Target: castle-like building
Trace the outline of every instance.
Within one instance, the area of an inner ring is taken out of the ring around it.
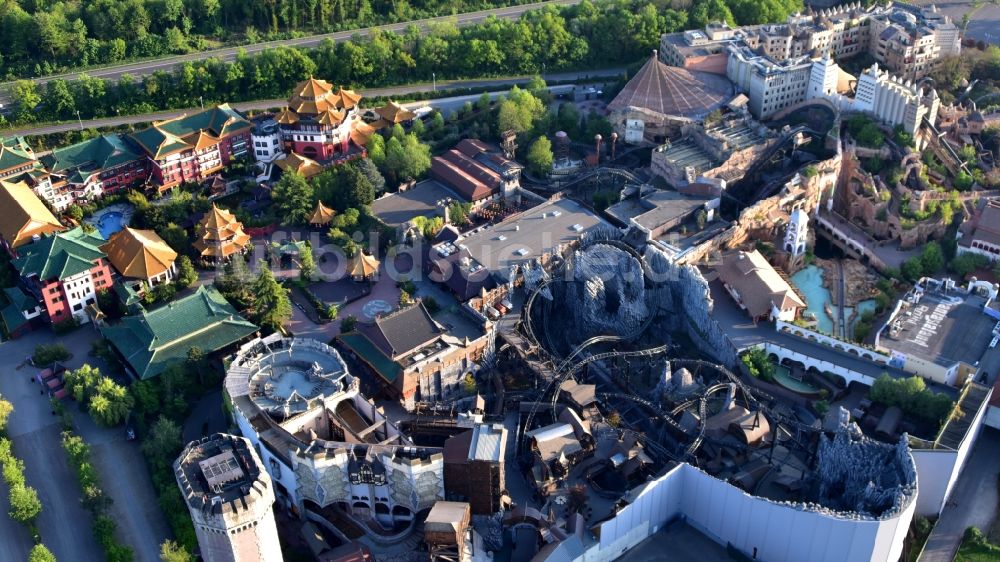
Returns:
[[[281,562],[282,555],[273,513],[274,495],[273,483],[254,448],[247,439],[232,435],[217,434],[189,443],[174,464],[175,476],[192,518],[202,557],[206,562]]]
[[[814,97],[810,90],[814,61],[825,57],[837,61],[863,54],[869,54],[886,73],[897,78],[900,84],[913,84],[927,75],[940,58],[961,53],[959,28],[934,6],[924,9],[904,4],[891,4],[864,8],[856,2],[835,8],[789,17],[786,23],[731,28],[721,23],[712,23],[704,29],[663,35],[661,39],[659,55],[663,62],[689,69],[725,74],[749,99],[749,110],[758,119],[769,118],[784,109]],[[903,119],[889,119],[900,125]]]

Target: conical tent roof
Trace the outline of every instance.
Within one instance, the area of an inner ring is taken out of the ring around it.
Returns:
[[[722,105],[734,96],[732,86],[725,76],[699,71],[692,71],[682,68],[670,66],[658,60],[654,54],[647,62],[608,105],[609,110],[614,111],[635,108],[665,115],[693,118],[703,116]]]
[[[321,201],[317,201],[317,204],[310,218],[309,223],[320,225],[329,223],[335,214],[333,210],[326,207]]]
[[[380,263],[374,256],[366,255],[363,251],[359,251],[349,262],[347,268],[347,273],[353,277],[367,278],[373,276],[378,270]]]

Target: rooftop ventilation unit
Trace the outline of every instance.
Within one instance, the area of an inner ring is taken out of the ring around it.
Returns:
[[[522,257],[528,255],[531,251],[527,248],[522,247],[515,252],[515,254]]]

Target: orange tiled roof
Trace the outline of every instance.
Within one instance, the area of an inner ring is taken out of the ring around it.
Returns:
[[[99,248],[107,254],[110,262],[123,276],[140,279],[149,279],[159,275],[171,269],[177,256],[176,252],[172,249],[152,230],[139,230],[126,227],[122,230],[113,234],[108,242]]]
[[[13,183],[0,181],[0,233],[11,247],[17,247],[31,241],[34,235],[41,235],[64,231],[65,228],[24,181]]]
[[[297,173],[307,179],[315,176],[323,171],[323,167],[318,162],[303,156],[296,153],[291,153],[286,157],[275,161],[274,164],[278,166],[283,172],[292,172]]]

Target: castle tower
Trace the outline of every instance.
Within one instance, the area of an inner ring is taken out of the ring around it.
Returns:
[[[795,258],[805,253],[808,234],[808,225],[809,219],[807,214],[799,208],[796,208],[791,215],[790,221],[787,227],[785,237],[783,248]]]
[[[275,498],[271,480],[250,442],[244,438],[225,434],[216,434],[188,444],[174,464],[175,476],[192,517],[203,559],[207,562],[282,562],[282,556],[272,508]]]

